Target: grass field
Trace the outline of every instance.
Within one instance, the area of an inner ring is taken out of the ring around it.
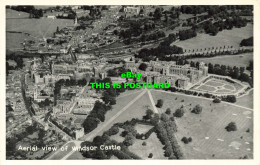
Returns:
[[[142,140],[136,139],[133,145],[131,146],[129,146],[129,150],[139,156],[143,159],[168,159],[164,157],[164,153],[163,146],[157,137],[155,133],[152,133],[148,139],[146,140]],[[148,158],[148,156],[151,152],[153,155],[153,157],[152,158]],[[141,145],[143,144],[141,143],[146,142],[146,146]]]
[[[28,13],[20,12],[8,9],[7,11],[6,9],[6,34],[7,48],[21,48],[21,47],[20,43],[24,41],[24,39],[33,39],[31,38],[41,39],[52,36],[56,30],[58,26],[61,29],[67,26],[71,26],[74,24],[73,20],[63,19],[51,19],[47,18],[33,19],[28,18],[29,14]],[[21,33],[11,33],[8,31],[21,32],[23,32]],[[26,33],[30,34],[30,36],[23,34]]]
[[[249,61],[252,60],[253,60],[253,53],[244,53],[246,54],[234,55],[228,55],[220,56],[209,58],[198,58],[188,59],[188,61],[198,62],[211,63],[214,65],[215,64],[217,64],[229,66],[245,67],[245,68],[249,65]]]
[[[212,92],[215,91],[215,88],[210,86],[204,85],[202,85],[198,88],[196,88],[200,90]]]
[[[208,34],[198,34],[197,37],[175,43],[174,44],[185,49],[201,49],[214,47],[233,46],[233,48],[238,48],[241,41],[242,40],[249,37],[253,36],[253,26],[252,24],[248,24],[246,27],[238,28],[234,28],[231,30],[224,30],[220,32],[215,36],[212,36]]]
[[[144,134],[150,130],[153,126],[146,125],[142,124],[137,124],[136,123],[135,128],[139,134]]]
[[[120,136],[121,132],[122,134],[123,129],[121,128],[119,128],[119,132],[115,135],[110,136],[110,137],[112,140],[116,140],[118,142],[123,142],[124,141],[124,137]]]
[[[171,93],[161,93],[161,91],[152,91],[152,93],[154,100],[163,99],[164,103],[160,111],[164,111],[168,108],[171,108],[173,112],[184,104],[185,112],[184,117],[176,119],[178,130],[176,136],[183,151],[186,159],[237,159],[243,156],[248,155],[249,158],[253,158],[252,152],[253,148],[253,122],[252,120],[253,116],[253,112],[242,108],[233,106],[222,102],[218,104],[214,104],[211,100],[186,96],[182,96]],[[229,122],[234,121],[237,126],[238,130],[234,132],[227,132],[225,128]],[[190,110],[199,103],[202,107],[202,113],[198,115],[191,113]],[[188,144],[184,144],[180,139],[185,136],[188,137],[192,137],[192,142]],[[251,129],[249,133],[246,132],[247,128]],[[182,99],[185,102],[181,102]]]
[[[250,108],[253,108],[253,91],[250,91],[248,95],[243,96],[239,98],[237,98],[237,102],[235,104],[243,106]]]

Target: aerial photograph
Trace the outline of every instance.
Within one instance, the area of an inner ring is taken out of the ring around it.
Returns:
[[[254,86],[253,82],[254,68],[254,28],[254,5],[58,5],[5,5],[5,62],[5,96],[6,109],[5,113],[6,123],[5,135],[6,145],[6,160],[119,160],[123,159],[146,160],[199,160],[254,159],[254,108],[253,104]]]

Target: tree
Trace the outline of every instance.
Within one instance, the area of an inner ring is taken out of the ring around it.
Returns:
[[[161,19],[162,15],[161,9],[160,8],[156,8],[153,15],[154,19],[157,20]]]
[[[152,158],[153,156],[153,154],[151,152],[148,157],[148,158]]]
[[[112,135],[116,135],[119,131],[119,127],[118,126],[114,126],[112,127],[108,130],[108,134],[111,136]]]
[[[146,114],[143,118],[143,119],[148,120],[152,118],[152,116],[154,113],[151,109],[147,109],[146,112]]]
[[[146,71],[147,67],[148,67],[147,64],[143,63],[141,63],[139,67],[140,70]]]
[[[126,136],[124,141],[122,142],[127,146],[129,146],[133,144],[134,142],[135,137],[134,137],[132,133],[128,133]]]
[[[157,102],[156,107],[161,108],[163,105],[163,100],[161,99],[160,98]]]
[[[158,123],[159,121],[159,114],[155,113],[153,117],[154,118],[151,118],[150,122],[154,125]]]
[[[191,112],[196,114],[200,114],[202,112],[202,108],[198,103],[193,109]]]
[[[224,128],[229,132],[238,130],[237,129],[237,127],[235,122],[231,122]]]
[[[91,117],[88,116],[84,121],[82,125],[84,128],[85,133],[88,133],[95,129],[98,125],[99,124],[99,120],[95,119],[97,118]]]
[[[219,98],[215,98],[213,101],[213,103],[220,103],[221,101]]]
[[[169,115],[171,114],[171,109],[169,108],[167,108],[165,113]]]
[[[186,137],[184,137],[180,140],[186,144],[190,143],[189,142],[188,138]]]
[[[180,108],[176,110],[174,114],[175,117],[179,117],[179,118],[183,116],[184,115],[184,111],[183,108]]]

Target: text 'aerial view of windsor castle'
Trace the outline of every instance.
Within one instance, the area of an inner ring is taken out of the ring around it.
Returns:
[[[182,5],[176,6],[154,5],[76,6],[23,6],[6,6],[6,160],[79,160],[102,159],[142,159],[147,160],[162,159],[253,159],[253,49],[253,5]],[[149,84],[140,87],[136,84]]]

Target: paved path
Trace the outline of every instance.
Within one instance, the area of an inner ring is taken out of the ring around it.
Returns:
[[[84,141],[76,141],[72,140],[74,141],[70,141],[66,142],[62,147],[61,146],[60,149],[57,150],[57,151],[47,158],[47,160],[50,160],[56,155],[60,152],[64,152],[65,151],[61,151],[61,149],[63,146],[65,148],[66,145],[70,143],[74,143],[76,147],[80,147],[80,144]]]
[[[147,90],[148,92],[149,97],[152,104],[152,108],[153,107],[155,113],[159,113],[159,112],[156,106],[155,107],[155,103],[151,94],[150,90]]]

